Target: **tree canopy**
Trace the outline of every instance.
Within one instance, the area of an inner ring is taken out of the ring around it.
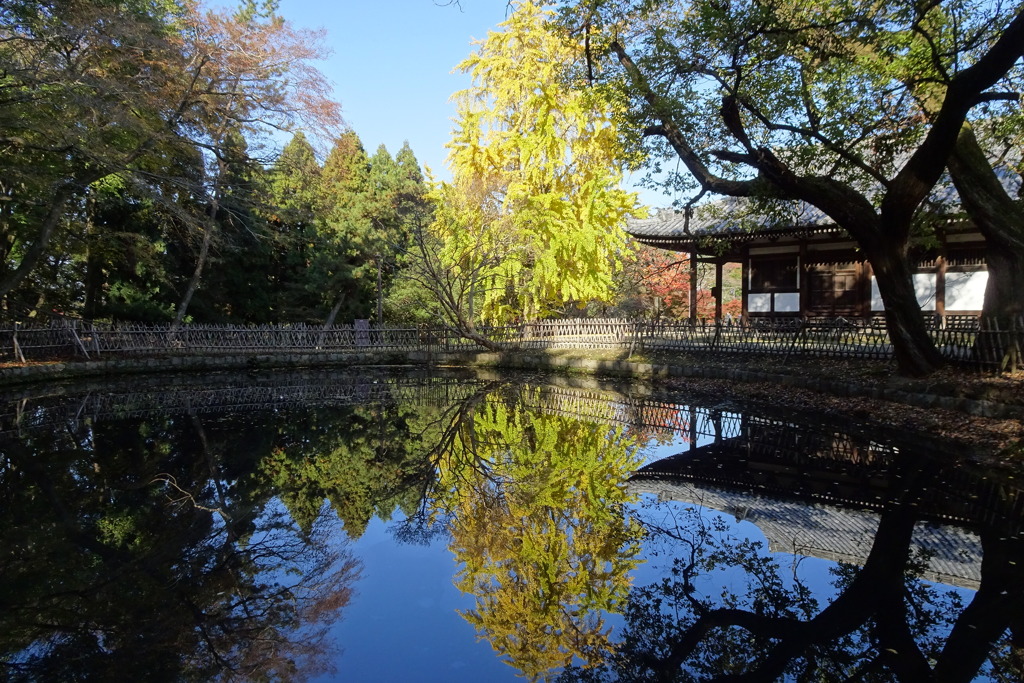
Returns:
[[[615,121],[616,102],[607,88],[579,88],[564,79],[564,65],[582,56],[583,46],[549,29],[552,13],[536,2],[514,2],[510,17],[482,42],[479,50],[457,67],[473,78],[472,88],[455,94],[458,116],[449,149],[453,180],[436,188],[437,213],[431,229],[446,279],[465,281],[448,304],[452,317],[497,322],[547,316],[594,300],[608,300],[626,242],[621,227],[626,217],[638,212],[636,195],[619,188],[623,166],[627,163]]]
[[[618,69],[607,73],[630,103],[628,119],[636,138],[646,140],[655,159],[677,158],[686,172],[668,176],[669,186],[695,189],[694,202],[707,193],[771,201],[796,200],[813,206],[855,238],[873,268],[883,300],[896,355],[904,372],[926,373],[942,362],[924,331],[912,286],[907,252],[917,216],[943,172],[964,122],[979,103],[993,98],[1016,78],[1024,45],[1024,20],[1019,3],[954,2],[921,4],[916,2],[798,4],[786,1],[648,3],[587,1],[564,3],[562,25],[588,40],[590,58]],[[934,99],[929,111],[919,100],[927,87]]]

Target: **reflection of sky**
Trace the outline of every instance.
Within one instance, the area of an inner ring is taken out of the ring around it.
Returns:
[[[350,544],[351,551],[363,564],[361,579],[354,585],[356,593],[330,635],[343,651],[337,665],[337,674],[316,679],[322,681],[350,681],[363,683],[409,681],[423,682],[496,681],[521,681],[512,667],[502,662],[487,642],[477,642],[475,629],[455,611],[471,609],[475,603],[474,598],[459,591],[452,582],[457,568],[444,538],[436,540],[428,546],[401,544],[393,540],[387,525],[375,517],[360,540]]]
[[[748,540],[762,544],[766,555],[768,545],[766,537],[753,522],[736,520],[731,514],[678,501],[658,501],[654,495],[645,494],[634,510],[639,517],[658,526],[669,527],[676,523],[686,526],[687,510],[696,507],[705,524],[710,525],[717,521],[725,522],[725,531],[719,536],[727,536],[738,541]],[[774,557],[780,568],[781,577],[796,577],[813,591],[818,599],[823,601],[832,599],[835,594],[830,570],[836,564],[823,559],[775,552]],[[648,560],[633,573],[633,586],[643,586],[657,582],[669,575],[675,558],[682,557],[686,550],[681,544],[662,537],[650,535],[643,540],[643,556]],[[740,592],[747,572],[740,567],[726,567],[714,573],[702,574],[697,581],[697,588],[706,596],[718,596],[724,586]]]

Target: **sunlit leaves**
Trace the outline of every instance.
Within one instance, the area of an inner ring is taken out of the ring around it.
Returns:
[[[441,189],[441,201],[448,203],[449,214],[441,214],[437,230],[447,238],[456,232],[471,232],[462,244],[448,246],[448,258],[455,262],[474,260],[475,254],[492,252],[495,244],[503,245],[501,261],[479,272],[483,319],[498,322],[518,317],[546,316],[570,303],[584,304],[591,299],[606,300],[611,296],[611,276],[618,268],[625,241],[620,226],[636,209],[636,196],[619,189],[624,155],[614,117],[616,105],[607,89],[569,83],[568,67],[583,57],[582,47],[549,27],[550,13],[534,2],[518,2],[499,32],[491,32],[478,51],[458,66],[473,78],[472,88],[455,94],[459,117],[449,145],[453,182]]]
[[[604,613],[621,611],[629,585],[628,573],[636,564],[637,530],[624,514],[626,476],[638,465],[637,443],[620,430],[606,425],[534,410],[541,393],[525,388],[520,396],[491,401],[481,406],[456,456],[440,474],[441,495],[437,502],[452,513],[452,548],[463,567],[458,578],[458,587],[476,596],[477,606],[463,614],[507,661],[532,679],[575,661],[597,663],[610,647]]]

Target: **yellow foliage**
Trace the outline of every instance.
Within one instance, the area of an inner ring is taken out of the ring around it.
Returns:
[[[538,390],[525,389],[521,399],[506,402],[496,398],[481,405],[464,437],[455,443],[465,446],[439,473],[441,493],[435,502],[452,514],[452,550],[462,565],[457,586],[476,597],[476,608],[462,614],[514,666],[532,679],[573,662],[599,663],[610,647],[604,614],[621,610],[629,589],[629,573],[636,565],[639,530],[625,515],[627,477],[638,465],[638,444],[619,428],[560,415],[545,414],[527,407],[538,402]]]
[[[500,249],[503,257],[491,267],[475,270],[482,305],[481,316],[485,322],[500,323],[516,317],[539,318],[567,304],[610,299],[613,274],[619,269],[621,253],[628,248],[622,226],[628,216],[640,213],[637,196],[620,188],[624,155],[615,120],[619,108],[606,88],[571,83],[567,69],[583,58],[582,47],[548,25],[553,13],[535,2],[514,2],[512,16],[482,42],[480,49],[457,67],[472,76],[473,86],[455,95],[459,117],[448,149],[453,180],[438,187],[435,198],[441,205],[433,230],[445,240],[445,258],[451,263],[481,263],[475,255]]]

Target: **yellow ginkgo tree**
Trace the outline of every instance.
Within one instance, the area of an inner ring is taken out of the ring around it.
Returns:
[[[622,228],[626,218],[641,211],[636,194],[620,188],[626,157],[616,124],[616,103],[609,89],[571,81],[569,68],[584,58],[582,45],[550,26],[552,12],[539,2],[512,2],[512,15],[480,43],[480,49],[457,67],[472,77],[471,87],[454,95],[458,114],[449,150],[452,180],[435,188],[439,207],[429,231],[440,246],[437,255],[446,265],[446,274],[463,280],[466,306],[457,314],[471,322],[504,323],[511,320],[543,317],[575,305],[608,300],[612,293],[612,278],[628,245]]]

